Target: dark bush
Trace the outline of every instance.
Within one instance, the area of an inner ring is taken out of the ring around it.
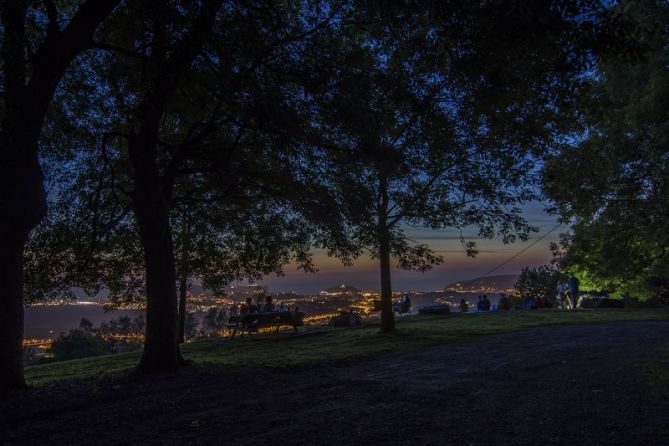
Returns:
[[[654,296],[647,299],[640,299],[637,297],[628,296],[624,296],[623,300],[625,307],[630,308],[662,308],[665,306],[665,302],[658,296]]]
[[[330,326],[339,327],[353,327],[362,325],[362,320],[358,314],[354,312],[341,312],[339,315],[332,317],[329,323]]]
[[[62,334],[52,342],[50,350],[56,361],[68,360],[100,355],[106,353],[104,341],[97,337],[89,333],[79,329],[69,330],[68,334]]]
[[[445,304],[441,304],[439,305],[432,305],[423,307],[419,309],[419,314],[424,315],[436,315],[447,314],[451,313],[450,306]]]

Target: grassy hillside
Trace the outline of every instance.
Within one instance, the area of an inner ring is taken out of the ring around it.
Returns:
[[[524,329],[550,324],[584,324],[623,321],[669,320],[669,310],[603,310],[581,310],[575,313],[549,310],[462,314],[457,313],[445,316],[425,316],[405,317],[398,320],[396,333],[385,335],[380,334],[376,323],[355,329],[335,329],[327,327],[306,327],[299,336],[288,333],[239,337],[233,340],[223,339],[203,340],[186,344],[183,348],[183,357],[193,361],[195,367],[205,367],[209,366],[291,368],[352,361],[383,353],[404,351],[444,343],[462,342],[477,336]],[[128,373],[139,361],[139,353],[125,353],[34,366],[26,368],[26,377],[30,385],[40,386],[66,379],[75,380]]]

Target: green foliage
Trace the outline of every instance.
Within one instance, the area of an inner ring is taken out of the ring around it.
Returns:
[[[298,97],[283,71],[292,69],[301,53],[292,50],[330,28],[337,4],[331,8],[263,5],[257,8],[239,4],[222,13],[205,50],[179,80],[178,88],[164,105],[155,156],[161,184],[169,207],[178,278],[200,279],[207,288],[219,290],[233,280],[256,280],[267,274],[282,274],[284,265],[294,263],[306,271],[313,271],[309,250],[314,232],[291,200],[302,206],[312,195],[325,210],[332,209],[322,195],[307,189],[305,176],[298,173],[302,153],[296,152],[284,126],[298,124],[302,118]],[[174,68],[165,66],[169,51],[149,51],[149,48],[173,48],[191,24],[196,7],[183,8],[178,2],[169,2],[158,10],[141,1],[126,4],[108,25],[105,45],[112,53],[98,51],[83,58],[81,67],[69,73],[56,97],[42,152],[48,182],[53,185],[49,216],[31,239],[25,258],[29,300],[64,295],[77,286],[92,294],[107,289],[113,302],[120,304],[143,299],[145,285],[143,248],[133,217],[134,176],[127,144],[144,115],[138,108],[141,98],[150,97]],[[170,32],[157,35],[146,30],[170,28]],[[323,212],[322,220],[332,212]]]
[[[506,243],[525,238],[533,231],[515,206],[536,197],[533,181],[535,156],[552,147],[559,131],[571,127],[572,90],[566,85],[584,70],[585,54],[568,50],[564,37],[579,39],[579,29],[569,18],[570,10],[563,16],[542,4],[529,3],[512,16],[493,5],[473,3],[457,8],[394,8],[367,19],[382,24],[351,31],[338,39],[328,58],[333,59],[331,87],[315,93],[318,109],[319,143],[330,149],[321,165],[330,166],[323,178],[335,193],[354,240],[378,258],[381,231],[390,233],[392,254],[401,268],[425,271],[443,260],[425,245],[410,242],[403,233],[404,225],[431,229],[477,227],[481,237],[501,236]],[[463,252],[476,253],[474,243],[463,240]],[[509,36],[496,26],[518,29],[520,35]],[[401,17],[386,23],[387,15]],[[535,18],[544,16],[545,22],[538,24]]]
[[[583,91],[583,103],[585,131],[575,144],[566,147],[547,162],[543,172],[546,193],[556,202],[558,212],[574,222],[572,234],[567,234],[556,248],[560,268],[568,269],[578,275],[586,289],[607,289],[618,295],[631,294],[645,299],[659,291],[647,281],[652,276],[669,277],[669,258],[666,254],[669,238],[666,228],[669,223],[669,111],[666,106],[669,101],[669,34],[666,24],[669,19],[669,6],[664,2],[632,0],[621,2],[613,9],[618,15],[635,24],[633,36],[647,48],[641,59],[631,61],[624,55],[609,55],[599,61],[596,74],[590,78]]]
[[[101,355],[106,353],[104,341],[92,334],[83,330],[78,329],[74,329],[65,334],[60,335],[51,343],[50,352],[56,361],[62,361]]]
[[[530,298],[535,299],[540,298],[547,302],[554,302],[556,298],[557,286],[561,278],[560,274],[554,267],[546,265],[533,268],[527,267],[523,268],[518,280],[514,287],[520,292],[520,296],[525,299]]]
[[[588,54],[580,46],[584,31],[574,16],[591,10],[588,2],[567,9],[553,8],[550,2],[514,4],[472,2],[451,7],[430,5],[420,8],[402,3],[381,12],[373,8],[363,9],[364,27],[338,30],[341,35],[325,36],[328,53],[320,67],[329,84],[312,93],[317,111],[308,141],[325,149],[313,164],[336,199],[348,237],[357,249],[353,255],[366,251],[381,264],[381,301],[390,300],[390,256],[400,268],[425,272],[444,260],[426,245],[407,239],[404,228],[453,229],[461,235],[465,229],[476,228],[480,238],[501,237],[505,243],[526,239],[535,230],[522,216],[519,205],[536,197],[536,158],[554,147],[561,134],[574,126],[574,85],[587,69]],[[461,236],[464,254],[476,255],[476,243]],[[381,314],[390,331],[389,306],[385,306]]]

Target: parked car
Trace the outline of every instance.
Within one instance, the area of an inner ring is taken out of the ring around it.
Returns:
[[[605,296],[601,296],[588,294],[585,294],[579,297],[578,306],[582,308],[625,308],[624,301],[620,299],[612,299]]]

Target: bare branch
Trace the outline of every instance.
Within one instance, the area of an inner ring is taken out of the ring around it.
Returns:
[[[144,58],[143,55],[121,47],[106,43],[102,42],[93,42],[90,47],[92,49],[96,49],[122,55],[133,58],[140,59]]]
[[[47,34],[56,34],[60,31],[60,27],[58,21],[58,12],[56,6],[52,0],[43,0],[44,5],[46,10],[49,21],[47,29]]]

